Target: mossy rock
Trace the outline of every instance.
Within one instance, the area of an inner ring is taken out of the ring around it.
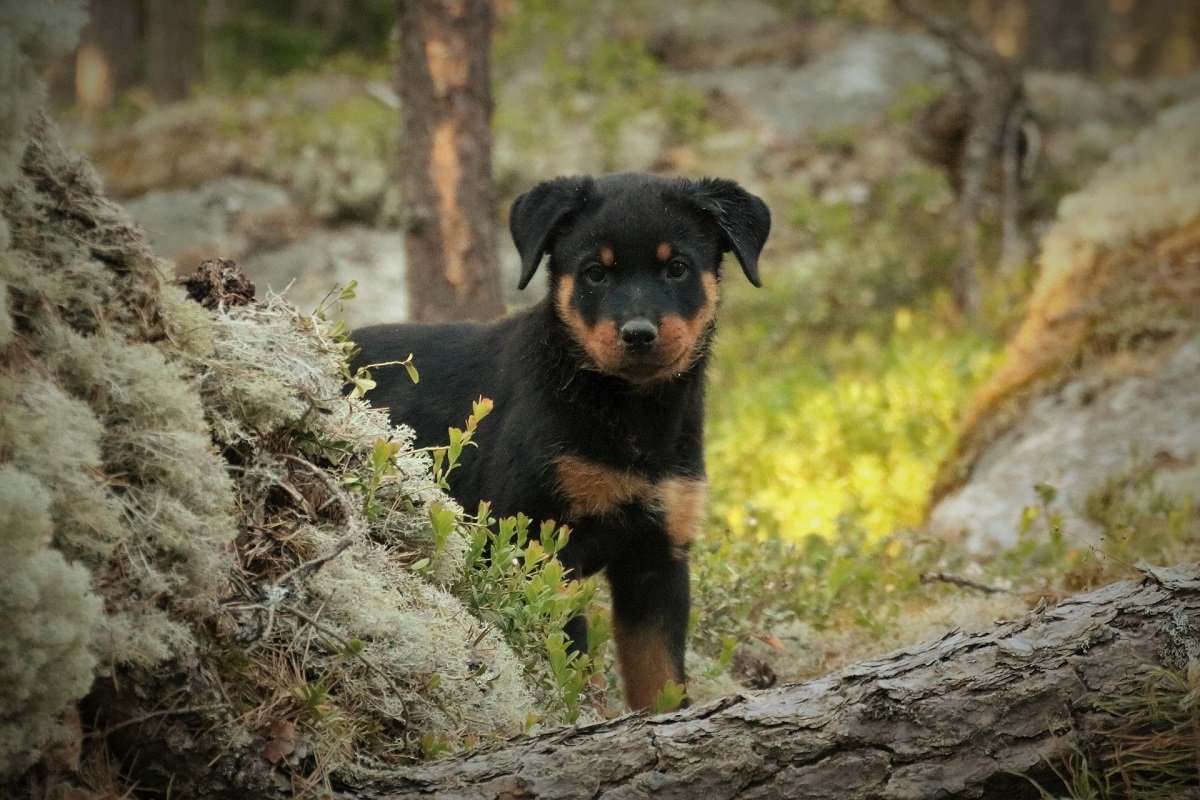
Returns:
[[[1035,483],[1071,483],[1070,477],[1089,472],[1080,465],[1039,454],[1024,472],[1017,469],[1020,449],[1038,435],[1033,417],[1045,420],[1048,404],[1096,408],[1114,401],[1113,392],[1142,392],[1129,382],[1170,381],[1189,372],[1186,345],[1200,335],[1200,172],[1200,100],[1191,100],[1162,113],[1156,123],[1115,154],[1083,190],[1062,200],[1058,221],[1043,240],[1039,276],[1025,319],[1009,342],[1001,366],[978,392],[967,409],[955,451],[942,468],[932,498],[934,524],[942,532],[973,531],[972,540],[1011,541],[1024,505],[1038,505]],[[1174,459],[1194,458],[1200,444],[1156,423],[1186,410],[1164,406],[1159,415],[1131,416],[1123,427],[1130,435],[1080,443],[1062,442],[1061,452],[1092,454],[1084,459],[1112,473],[1133,467],[1163,450]],[[1007,480],[1020,484],[977,496],[983,472],[994,474],[998,462],[1010,463]],[[1088,489],[1100,489],[1095,475],[1055,501],[1062,509],[1083,509]],[[1010,533],[1001,533],[1002,524],[983,507],[1009,503]],[[1144,415],[1149,407],[1128,401]],[[1108,451],[1123,448],[1120,459]]]

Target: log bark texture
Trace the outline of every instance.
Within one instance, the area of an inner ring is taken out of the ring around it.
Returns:
[[[1052,786],[1072,752],[1101,740],[1120,721],[1096,706],[1101,698],[1139,693],[1148,675],[1163,666],[1179,669],[1200,655],[1200,563],[1178,568],[1146,568],[1144,581],[1116,583],[977,634],[949,633],[940,640],[902,650],[810,682],[723,699],[715,703],[660,717],[631,716],[596,725],[550,733],[488,752],[471,752],[396,774],[377,774],[358,783],[349,796],[378,798],[444,797],[465,798],[821,798],[1038,798],[1026,775]]]

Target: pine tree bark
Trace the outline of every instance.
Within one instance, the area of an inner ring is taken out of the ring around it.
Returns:
[[[852,666],[820,680],[725,699],[705,706],[660,717],[631,716],[602,724],[544,734],[491,752],[472,752],[395,774],[379,774],[357,786],[355,796],[389,800],[414,797],[495,798],[790,798],[1004,798],[1012,800],[1040,797],[1029,776],[1048,787],[1063,785],[1055,773],[1078,750],[1114,728],[1119,721],[1096,705],[1102,697],[1139,693],[1148,675],[1163,665],[1182,670],[1200,651],[1200,563],[1178,568],[1147,568],[1144,581],[1117,583],[978,634],[948,633],[943,639]]]
[[[1102,27],[1106,16],[1110,14],[1108,4],[1098,0],[1038,0],[1024,4],[1026,18],[1023,37],[1024,62],[1029,68],[1076,72],[1086,75],[1094,75],[1100,64]]]
[[[136,0],[91,0],[88,5],[90,19],[81,34],[80,43],[72,59],[72,80],[75,102],[88,111],[98,111],[110,107],[119,95],[137,84],[139,44],[141,36],[139,11]]]
[[[489,48],[492,13],[490,0],[396,0],[401,46],[398,83],[403,110],[403,130],[400,160],[400,183],[406,217],[404,222],[411,315],[415,322],[495,318],[503,312],[494,224],[495,197],[492,184],[491,143],[492,101],[490,91]]]

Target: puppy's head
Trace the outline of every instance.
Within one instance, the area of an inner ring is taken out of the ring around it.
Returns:
[[[717,306],[722,254],[732,251],[750,282],[759,287],[757,261],[770,229],[770,213],[763,202],[731,181],[714,179],[693,180],[636,174],[595,177],[567,177],[542,183],[515,200],[510,217],[510,229],[523,263],[519,287],[526,287],[545,255],[549,255],[551,297],[557,316],[586,357],[589,367],[639,385],[667,380],[688,370],[707,346]]]

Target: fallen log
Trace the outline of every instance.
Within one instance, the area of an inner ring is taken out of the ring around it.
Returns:
[[[708,705],[658,717],[630,716],[601,724],[547,733],[493,750],[464,753],[401,772],[380,772],[354,780],[346,796],[383,799],[420,797],[489,798],[806,798],[1038,798],[1032,777],[1045,786],[1060,785],[1065,759],[1102,739],[1122,721],[1100,707],[1102,699],[1143,692],[1147,678],[1162,667],[1181,670],[1200,653],[1200,563],[1172,568],[1143,568],[1144,580],[1118,583],[1037,610],[981,634],[949,633],[940,640],[900,650],[809,682],[726,698]]]

